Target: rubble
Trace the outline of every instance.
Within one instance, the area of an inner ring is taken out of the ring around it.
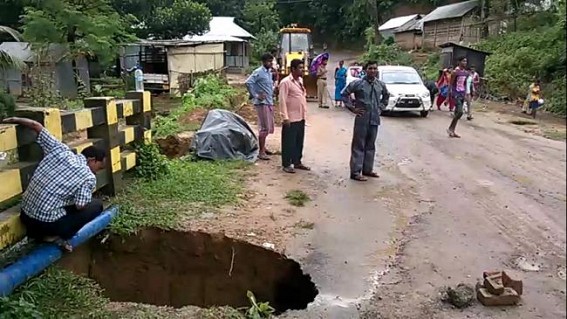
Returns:
[[[482,305],[487,306],[509,306],[516,305],[520,302],[520,297],[523,293],[523,281],[512,279],[506,272],[502,271],[483,272],[483,283],[477,283],[476,290],[477,298]]]
[[[471,306],[474,300],[474,292],[475,292],[474,288],[469,285],[463,283],[459,283],[455,288],[447,287],[444,293],[443,301],[444,301],[456,307],[457,308],[462,309]]]

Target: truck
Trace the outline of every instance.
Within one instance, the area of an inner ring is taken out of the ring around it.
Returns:
[[[309,66],[314,57],[314,52],[312,40],[311,30],[307,28],[299,27],[295,24],[290,25],[290,26],[283,28],[279,31],[279,37],[277,55],[277,62],[280,67],[279,70],[279,80],[290,74],[290,64],[292,60],[297,59],[304,61],[303,83],[306,90],[306,94],[308,99],[316,98],[317,92],[316,83],[316,79],[309,74]]]

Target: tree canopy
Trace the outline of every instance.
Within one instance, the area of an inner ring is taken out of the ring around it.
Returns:
[[[197,1],[185,0],[155,0],[151,1],[141,0],[111,0],[113,8],[119,13],[123,15],[131,14],[137,18],[139,23],[133,31],[139,38],[172,39],[177,39],[187,35],[201,34],[207,30],[209,22],[212,16],[211,11],[205,4]]]
[[[24,39],[36,45],[43,45],[51,43],[67,44],[72,54],[76,54],[97,56],[102,61],[113,59],[118,45],[131,39],[128,25],[132,20],[130,16],[120,16],[109,4],[106,0],[92,0],[88,1],[74,0],[39,0],[37,1],[29,1],[24,9],[24,13],[22,17],[22,26]]]

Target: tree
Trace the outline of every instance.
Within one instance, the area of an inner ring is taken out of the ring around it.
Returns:
[[[164,39],[181,38],[186,35],[200,34],[204,32],[208,29],[208,24],[211,18],[211,12],[206,5],[198,1],[184,0],[155,0],[151,1],[143,0],[111,0],[111,4],[116,11],[125,15],[130,14],[134,16],[138,19],[139,23],[135,30],[136,35],[141,38],[151,38]]]
[[[203,32],[208,30],[209,24],[212,17],[209,9],[205,5],[187,0],[176,0],[169,6],[157,7],[150,18],[147,21],[147,27],[151,36],[161,39],[170,39],[181,38],[186,35],[202,34]]]
[[[70,58],[78,56],[85,56],[96,57],[102,63],[113,61],[118,51],[118,46],[134,39],[130,33],[130,26],[135,20],[130,16],[121,16],[112,8],[106,0],[38,0],[33,2],[31,6],[25,7],[25,13],[23,17],[23,37],[37,47],[44,47],[49,44],[62,44],[69,48]]]
[[[269,31],[274,31],[278,30],[280,23],[279,15],[275,8],[276,4],[276,0],[246,0],[242,14],[242,22],[244,27],[253,34],[258,34]]]

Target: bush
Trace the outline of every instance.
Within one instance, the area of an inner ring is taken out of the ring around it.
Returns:
[[[188,124],[184,124],[179,122],[180,117],[199,108],[209,109],[218,108],[231,108],[231,103],[232,99],[239,95],[239,91],[230,86],[223,78],[218,75],[210,74],[196,80],[195,85],[192,91],[183,95],[181,107],[176,108],[168,116],[157,116],[154,120],[154,126],[153,128],[155,137],[163,137],[178,133],[189,129]]]
[[[372,60],[377,61],[379,65],[402,65],[411,66],[414,64],[411,55],[403,50],[395,44],[391,45],[379,44],[381,45],[368,44],[368,51],[363,55],[361,59],[365,63]]]
[[[9,93],[1,92],[0,93],[0,121],[5,118],[12,116],[13,116],[16,108],[16,103],[14,98]]]
[[[487,88],[493,95],[510,97],[511,99],[522,98],[527,94],[528,88],[534,77],[539,77],[543,83],[543,93],[547,98],[546,108],[554,113],[562,115],[566,115],[565,92],[565,70],[566,66],[565,49],[565,8],[564,7],[557,12],[554,19],[532,21],[532,30],[515,32],[488,39],[480,43],[477,47],[492,53],[487,59],[485,69],[485,77],[488,78]],[[539,23],[539,27],[535,25]]]
[[[225,108],[230,106],[230,99],[237,93],[231,86],[227,84],[225,80],[219,76],[215,75],[207,75],[207,76],[197,79],[195,86],[192,92],[187,94],[193,95],[194,99],[190,97],[184,97],[184,104],[194,101],[197,106],[209,109],[212,108]]]
[[[18,299],[10,299],[6,297],[2,297],[0,300],[0,319],[41,319],[42,315],[34,304],[28,302],[20,298]]]
[[[426,79],[435,81],[437,80],[439,76],[440,62],[440,56],[439,52],[437,52],[429,54],[426,63],[420,66],[421,72],[425,77]]]
[[[141,144],[136,147],[136,156],[137,162],[135,170],[137,176],[145,180],[157,180],[169,174],[170,170],[169,164],[167,158],[161,154],[157,144],[150,143],[152,144]]]

